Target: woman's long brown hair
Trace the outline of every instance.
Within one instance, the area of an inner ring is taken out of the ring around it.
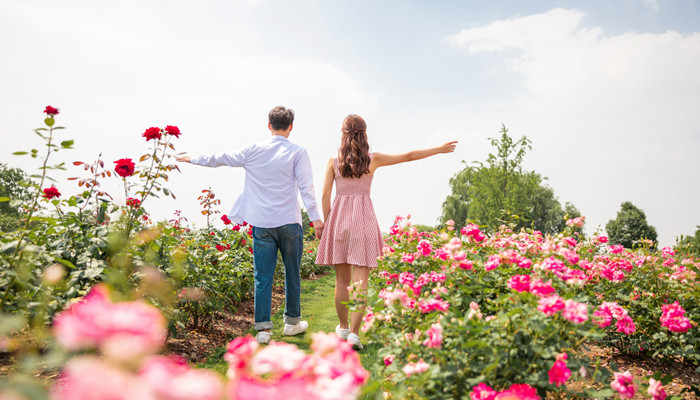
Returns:
[[[370,158],[366,130],[366,123],[359,115],[351,114],[344,119],[342,128],[341,145],[339,149],[339,153],[338,168],[341,175],[346,178],[354,177],[359,178],[364,174],[369,173]]]

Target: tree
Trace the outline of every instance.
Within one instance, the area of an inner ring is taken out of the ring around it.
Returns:
[[[683,254],[693,255],[696,256],[700,256],[700,226],[696,226],[695,236],[691,235],[687,236],[681,235],[675,247],[676,250]]]
[[[611,244],[619,244],[631,249],[634,245],[639,244],[640,240],[647,239],[653,241],[652,248],[656,249],[657,243],[657,233],[655,228],[647,223],[646,216],[642,210],[632,204],[628,201],[621,204],[621,208],[617,215],[616,219],[608,221],[606,225],[606,231]]]
[[[515,142],[509,135],[506,127],[502,126],[500,139],[490,138],[491,145],[496,147],[496,154],[489,154],[485,163],[477,162],[472,165],[467,165],[450,180],[451,192],[443,203],[441,221],[454,220],[456,227],[461,227],[468,221],[474,221],[484,226],[486,230],[493,230],[505,223],[513,224],[515,228],[532,228],[547,233],[558,233],[565,224],[565,217],[571,218],[581,215],[577,208],[568,202],[563,209],[555,195],[553,189],[544,184],[545,178],[533,171],[522,171],[522,162],[527,150],[531,149],[531,141],[524,136]]]
[[[0,163],[0,197],[10,199],[0,203],[0,230],[7,232],[17,229],[20,225],[20,217],[21,213],[15,202],[29,199],[31,195],[28,187],[22,182],[28,182],[29,178],[24,171],[18,168],[8,168],[6,164]]]

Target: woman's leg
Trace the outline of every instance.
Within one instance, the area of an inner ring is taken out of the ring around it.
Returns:
[[[353,300],[358,300],[360,304],[359,303],[358,311],[351,312],[351,332],[359,335],[359,330],[361,326],[367,302],[367,296],[368,280],[370,268],[365,266],[353,266],[353,283],[355,286],[353,293]]]
[[[348,329],[348,310],[347,305],[342,302],[349,302],[349,292],[347,288],[351,285],[352,269],[350,265],[346,264],[339,264],[334,265],[336,273],[335,300],[335,305],[341,329]]]

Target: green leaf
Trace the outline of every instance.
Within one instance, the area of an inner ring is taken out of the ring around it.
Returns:
[[[71,269],[76,269],[76,266],[71,262],[67,260],[59,258],[56,258],[55,261]]]
[[[7,202],[11,200],[10,198],[6,197],[0,197],[0,202]]]
[[[51,127],[53,126],[55,122],[54,118],[50,117],[48,119],[47,117],[44,121],[47,126]]]
[[[14,155],[25,155],[29,153],[25,151],[20,151],[12,153]]]
[[[71,148],[73,145],[74,144],[74,140],[66,140],[61,142],[61,147],[66,148]]]

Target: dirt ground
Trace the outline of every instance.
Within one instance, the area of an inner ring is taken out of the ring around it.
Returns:
[[[217,312],[210,327],[201,331],[190,331],[178,332],[178,336],[169,338],[166,343],[165,354],[172,354],[179,355],[185,358],[191,363],[195,364],[205,362],[207,357],[217,349],[226,345],[234,338],[248,333],[254,322],[254,303],[252,299],[240,303],[238,310]],[[284,288],[275,286],[273,290],[272,301],[272,314],[274,315],[284,302]]]

